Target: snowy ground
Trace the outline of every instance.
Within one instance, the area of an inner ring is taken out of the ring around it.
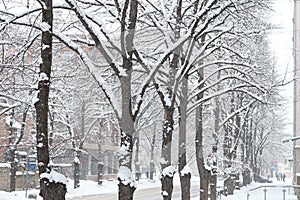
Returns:
[[[222,197],[222,200],[247,200],[247,195],[249,195],[248,199],[251,200],[265,200],[264,197],[265,193],[264,191],[266,188],[266,200],[297,200],[296,196],[294,194],[294,190],[287,187],[289,185],[291,185],[291,181],[288,180],[287,182],[282,182],[274,181],[274,183],[262,184],[257,183],[253,183],[248,186],[240,188],[242,189],[240,190],[235,190],[233,195],[225,197]],[[285,198],[283,198],[283,194],[284,194],[283,190],[285,190]]]
[[[98,186],[97,183],[98,182],[81,180],[80,183],[80,187],[76,189],[73,188],[73,180],[69,179],[67,185],[67,193],[66,195],[67,199],[72,197],[76,197],[88,195],[99,194],[113,193],[117,193],[118,189],[117,181],[104,181],[102,186]],[[0,191],[0,200],[26,200],[29,198],[25,198],[26,194],[26,191],[18,191],[9,193],[9,192]],[[138,184],[138,189],[144,189],[148,188],[159,187],[161,182],[157,181],[150,181],[146,179],[142,179]],[[38,196],[38,190],[28,190],[27,195],[33,194]],[[43,198],[38,198],[38,200],[40,200]]]
[[[90,181],[81,181],[81,187],[73,190],[73,184],[72,180],[68,180],[68,187],[67,198],[83,196],[87,195],[95,194],[116,193],[118,188],[116,181],[104,181],[102,186],[98,186],[96,182]],[[222,200],[240,200],[247,199],[247,194],[249,194],[249,200],[264,200],[264,192],[262,188],[252,191],[251,190],[264,184],[253,183],[246,187],[242,187],[241,190],[235,190],[233,195],[226,197],[222,196]],[[267,187],[266,200],[283,200],[283,190],[282,186],[292,185],[290,181],[285,182],[287,183],[279,182],[275,181],[274,183],[264,185],[269,185],[274,186],[271,188]],[[18,191],[10,193],[6,192],[0,191],[0,200],[28,200],[25,197],[26,191]],[[149,188],[160,187],[160,181],[151,182],[143,178],[138,184],[138,190]],[[292,195],[294,191],[286,189],[285,195],[285,200],[297,200],[296,196]],[[33,194],[37,194],[39,190],[29,190],[26,195]],[[192,183],[196,183],[199,179],[196,177],[192,177]],[[175,177],[174,183],[176,184],[180,183],[178,177]],[[191,199],[194,200],[199,200],[199,197]]]

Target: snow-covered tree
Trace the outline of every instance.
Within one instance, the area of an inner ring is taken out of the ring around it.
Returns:
[[[37,100],[34,104],[36,111],[36,132],[37,152],[38,168],[40,176],[40,194],[44,200],[49,200],[53,199],[64,200],[66,191],[66,178],[62,175],[56,172],[50,168],[49,161],[50,161],[48,139],[49,141],[48,129],[49,93],[50,89],[50,85],[52,62],[52,34],[51,34],[53,26],[53,13],[52,0],[45,0],[41,1],[42,9],[42,24],[41,47],[41,59],[39,75],[38,86]]]
[[[163,199],[172,199],[174,169],[171,158],[172,138],[177,120],[179,124],[179,172],[184,175],[181,179],[182,183],[183,199],[189,199],[189,182],[190,176],[186,159],[186,144],[185,125],[188,117],[192,114],[196,115],[195,146],[196,156],[201,185],[201,199],[207,199],[208,185],[212,168],[207,165],[204,141],[206,136],[213,133],[213,146],[221,145],[228,164],[235,159],[236,149],[246,135],[246,130],[253,108],[270,100],[276,86],[273,82],[264,82],[269,78],[273,78],[272,70],[266,70],[268,64],[262,62],[263,58],[258,56],[263,48],[253,41],[260,37],[262,25],[254,18],[256,13],[260,11],[267,1],[233,0],[200,0],[149,1],[127,0],[121,1],[73,0],[53,1],[54,15],[50,30],[44,14],[40,23],[39,13],[46,13],[46,7],[43,3],[24,1],[20,4],[11,4],[23,10],[18,13],[7,1],[2,1],[0,21],[0,31],[7,31],[11,24],[24,28],[28,31],[28,40],[24,44],[24,57],[33,59],[37,57],[30,47],[38,43],[39,35],[42,31],[42,43],[41,47],[42,61],[39,77],[39,99],[36,103],[37,113],[37,135],[39,151],[49,152],[48,147],[55,152],[55,148],[51,147],[52,134],[61,137],[72,138],[71,145],[74,151],[74,166],[78,166],[83,144],[87,136],[102,126],[97,121],[106,110],[99,104],[99,100],[110,104],[118,123],[121,140],[119,155],[119,199],[132,199],[136,187],[132,172],[133,148],[135,143],[138,157],[139,136],[145,129],[144,123],[153,122],[152,106],[159,110],[162,106],[164,112],[161,138],[162,145],[160,162]],[[50,59],[51,51],[54,57],[53,63],[60,65],[57,72],[52,68],[52,86],[50,96],[50,109],[47,104],[51,67]],[[50,114],[50,142],[40,139],[49,129],[38,127],[48,123],[48,110]],[[154,143],[157,139],[156,133],[148,137],[151,141],[151,163],[153,159]],[[52,44],[45,44],[53,35],[57,44],[56,50],[50,51]],[[49,163],[49,157],[42,157],[38,152],[39,162]],[[64,59],[70,55],[76,62],[76,67]],[[155,105],[148,104],[157,94],[162,105],[153,100]],[[22,57],[17,50],[11,60]],[[206,113],[211,111],[215,117],[205,117]],[[45,116],[41,124],[38,116]],[[140,167],[136,156],[136,170]],[[44,85],[46,89],[43,104],[43,91]],[[42,172],[48,166],[40,166]],[[59,47],[65,52],[60,54]],[[90,83],[85,79],[94,79]],[[212,199],[216,198],[212,190]],[[6,43],[12,40],[2,40]],[[77,172],[74,174],[78,181]],[[73,77],[68,79],[64,75]]]

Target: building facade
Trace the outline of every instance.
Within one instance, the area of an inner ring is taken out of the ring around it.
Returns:
[[[296,137],[300,136],[300,0],[294,0],[294,33],[293,37],[294,43],[294,67],[295,65],[294,71],[295,75],[294,88],[294,128],[293,133],[294,137]],[[294,183],[300,184],[296,179],[296,175],[300,175],[300,140],[295,140],[294,143],[294,172],[293,170],[294,178]]]

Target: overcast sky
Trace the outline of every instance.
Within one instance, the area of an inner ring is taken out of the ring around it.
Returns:
[[[277,29],[272,31],[270,35],[271,46],[274,52],[278,70],[283,76],[287,71],[287,77],[288,81],[292,80],[294,74],[293,51],[293,14],[294,10],[293,5],[293,0],[276,0],[276,4],[274,6],[274,14],[272,18],[273,23],[280,25],[283,29]],[[287,134],[293,134],[293,129],[292,125],[293,121],[293,83],[288,84],[282,92],[282,95],[289,100],[286,111],[289,122],[290,125],[283,131]]]
[[[277,66],[281,72],[285,72],[286,68],[288,67],[289,76],[293,78],[293,53],[292,51],[293,43],[292,39],[293,35],[293,0],[276,0],[277,3],[274,6],[274,12],[272,20],[274,24],[282,27],[281,29],[273,30],[271,36],[270,34],[270,39],[272,43],[273,50],[275,54],[277,61]]]

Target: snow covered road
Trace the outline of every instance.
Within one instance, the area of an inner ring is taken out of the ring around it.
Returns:
[[[221,199],[224,200],[297,200],[295,195],[293,189],[287,189],[287,184],[283,184],[279,182],[277,183],[269,184],[265,184],[253,183],[246,187],[242,187],[241,190],[235,190],[234,195],[226,196],[228,197],[222,196]],[[150,188],[144,187],[146,188],[138,189],[135,193],[134,200],[161,200],[160,193],[160,187],[156,187]],[[106,200],[113,200],[117,199],[117,193],[111,193],[109,194],[100,194],[89,196],[83,196],[81,197],[77,196],[72,198],[68,198],[68,200],[99,200],[97,199]],[[199,190],[198,186],[193,186],[191,193],[191,200],[199,200]],[[180,193],[180,189],[177,184],[174,189],[172,200],[181,200]],[[285,198],[283,198],[283,190],[285,187]],[[267,187],[261,187],[265,185]],[[248,199],[246,198],[249,194]],[[266,193],[264,191],[266,188]],[[265,194],[267,195],[265,199]]]
[[[134,200],[161,200],[160,191],[160,187],[155,187],[153,188],[148,188],[135,191]],[[115,193],[112,193],[108,194],[102,194],[87,196],[68,198],[68,200],[100,200],[98,199],[105,200],[113,200],[117,199],[117,194]],[[173,193],[172,199],[176,200],[180,200],[181,198],[181,194],[179,186],[175,186]],[[193,187],[191,190],[191,199],[199,199],[199,188],[197,187]]]

